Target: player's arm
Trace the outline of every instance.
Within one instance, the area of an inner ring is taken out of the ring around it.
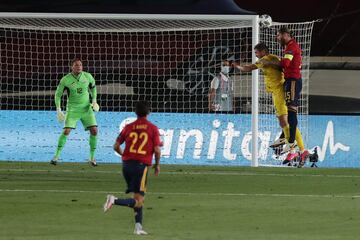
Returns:
[[[123,155],[123,151],[121,147],[121,145],[124,141],[125,140],[124,135],[124,129],[119,135],[116,140],[113,146],[114,151],[120,155],[121,156]]]
[[[282,71],[282,70],[284,67],[281,62],[282,61],[270,61],[262,59],[263,60],[259,60],[260,63],[265,67],[270,67],[280,71]]]
[[[158,176],[160,172],[160,164],[161,150],[160,148],[163,144],[160,139],[160,136],[159,131],[156,127],[154,130],[154,149],[155,163],[153,167],[155,172],[155,176]]]
[[[284,57],[279,61],[274,61],[260,60],[261,63],[265,66],[269,66],[279,70],[281,70],[285,68],[289,67],[290,64],[293,58],[293,51],[289,50],[287,52],[286,50]]]
[[[286,51],[284,56],[281,60],[279,64],[282,68],[286,68],[289,67],[294,56],[293,55],[293,51]]]
[[[89,86],[90,90],[90,93],[92,101],[92,107],[95,112],[99,111],[99,107],[100,108],[98,104],[97,103],[97,91],[95,83],[95,80],[91,74],[89,72],[90,82]]]
[[[235,62],[233,62],[232,65],[233,67],[238,69],[243,72],[250,72],[257,69],[259,68],[254,64],[241,65]]]
[[[154,149],[155,162],[154,166],[155,172],[155,176],[158,176],[160,172],[160,163],[161,151],[160,146],[155,146]]]
[[[58,86],[57,87],[55,94],[55,104],[57,109],[60,108],[61,108],[61,98],[63,94],[65,87],[65,80],[63,77],[60,82]]]
[[[123,153],[122,149],[120,145],[122,145],[117,141],[116,141],[113,147],[114,151],[120,155],[120,157]]]
[[[61,107],[61,98],[63,94],[65,87],[65,80],[63,77],[60,82],[56,90],[55,95],[55,102],[57,114],[58,121],[60,121],[61,122],[65,120],[65,114],[62,112]]]

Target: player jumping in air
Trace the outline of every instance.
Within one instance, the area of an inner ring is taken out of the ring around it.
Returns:
[[[272,146],[278,145],[277,146],[281,145],[285,143],[285,138],[289,138],[289,127],[287,119],[287,108],[285,100],[284,93],[283,84],[285,81],[282,71],[279,67],[275,67],[269,66],[265,67],[261,62],[265,60],[270,61],[280,62],[280,59],[274,55],[269,53],[268,47],[263,43],[259,43],[254,47],[255,55],[259,59],[255,64],[241,65],[237,63],[233,62],[232,65],[236,68],[243,72],[249,72],[257,69],[261,69],[264,75],[265,87],[267,92],[271,93],[273,102],[275,109],[276,115],[279,121],[279,125],[283,130],[279,140],[275,141]]]
[[[302,167],[305,163],[310,154],[304,147],[304,144],[300,132],[297,127],[298,121],[297,116],[297,112],[299,104],[299,100],[302,88],[301,64],[302,62],[301,50],[299,45],[291,35],[290,30],[286,27],[281,27],[277,33],[277,40],[284,48],[284,56],[280,62],[276,61],[263,61],[263,66],[268,66],[279,67],[283,70],[285,79],[284,87],[285,93],[285,98],[288,109],[289,134],[288,143],[284,146],[283,152],[289,152],[285,160],[290,161],[294,160],[298,155],[295,149],[295,138],[300,150],[300,160],[299,167]]]
[[[56,165],[61,153],[61,152],[72,129],[75,129],[78,122],[80,119],[85,129],[90,131],[90,138],[89,142],[90,148],[90,154],[89,163],[93,166],[97,166],[95,158],[95,151],[97,144],[97,132],[98,132],[96,119],[93,111],[99,111],[99,106],[96,101],[97,93],[95,85],[95,81],[93,77],[90,73],[83,71],[82,61],[78,58],[77,58],[72,61],[72,72],[64,76],[61,80],[57,88],[55,95],[55,101],[57,113],[57,117],[60,122],[65,121],[64,129],[58,140],[58,144],[56,152],[53,158],[50,162],[51,164]],[[61,109],[61,98],[64,91],[67,91],[67,97],[66,116]],[[91,95],[91,101],[89,100]]]
[[[132,198],[123,199],[117,198],[112,195],[108,195],[104,207],[104,212],[108,211],[114,204],[127,207],[132,208],[135,214],[135,225],[134,234],[139,235],[146,235],[147,233],[142,229],[143,210],[144,198],[146,189],[148,169],[152,164],[153,154],[155,157],[155,163],[153,167],[155,170],[155,176],[159,175],[160,169],[160,164],[159,166],[161,152],[160,149],[161,143],[158,128],[147,119],[147,115],[149,114],[149,107],[147,102],[137,102],[135,112],[137,116],[136,121],[127,125],[120,133],[114,145],[114,149],[122,158],[123,175],[127,185],[126,193],[132,193],[134,194]],[[120,145],[125,142],[125,148],[123,152],[120,146]]]

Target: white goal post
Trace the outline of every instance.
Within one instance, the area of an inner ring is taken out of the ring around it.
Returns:
[[[218,76],[221,63],[225,60],[237,61],[243,64],[255,62],[254,46],[261,41],[266,43],[272,53],[281,56],[283,51],[275,38],[278,27],[284,25],[290,28],[303,50],[303,88],[299,118],[299,123],[305,142],[307,138],[308,88],[311,38],[313,22],[297,23],[275,23],[269,28],[259,27],[259,15],[204,15],[116,14],[28,13],[0,13],[1,78],[1,103],[0,114],[4,121],[12,122],[13,128],[24,123],[13,121],[15,113],[20,115],[30,111],[45,114],[54,111],[53,95],[60,78],[70,71],[69,62],[76,57],[84,59],[84,69],[95,76],[99,97],[98,101],[102,110],[99,114],[99,127],[101,132],[102,122],[108,123],[114,116],[109,114],[116,112],[133,112],[133,102],[142,99],[150,100],[153,112],[163,114],[172,114],[166,122],[174,125],[172,130],[162,128],[161,132],[170,143],[163,151],[164,157],[171,163],[197,164],[244,165],[250,160],[252,166],[271,166],[279,164],[268,148],[269,142],[274,140],[280,129],[273,109],[270,95],[265,92],[261,74],[257,70],[250,73],[242,73],[233,69],[229,75],[232,93],[223,97],[231,99],[231,108],[221,111],[209,110],[209,92],[211,80]],[[27,156],[28,159],[44,161],[50,158],[51,149]],[[32,145],[42,149],[56,147],[41,138]],[[3,140],[9,142],[9,149],[15,149],[20,143],[6,135]],[[47,122],[33,119],[30,123],[30,127],[37,128]],[[53,128],[55,139],[57,136],[56,122],[48,120],[48,130]],[[108,151],[110,143],[103,140],[98,147]],[[209,123],[203,130],[201,124],[192,126],[195,121],[204,121]],[[111,132],[104,131],[104,138],[112,138]],[[104,157],[104,162],[111,161],[112,157]],[[174,132],[179,132],[179,138],[175,140]],[[194,159],[190,161],[182,160],[190,157]],[[25,157],[14,157],[15,161]],[[99,150],[98,154],[107,155]],[[194,140],[195,144],[186,143]],[[158,119],[164,119],[162,114]]]

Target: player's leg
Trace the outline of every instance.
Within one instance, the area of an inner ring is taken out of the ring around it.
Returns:
[[[294,160],[297,156],[297,154],[295,148],[296,147],[295,143],[295,139],[297,124],[297,112],[298,100],[301,89],[301,84],[298,84],[298,80],[294,79],[286,79],[285,84],[284,82],[285,98],[286,104],[288,108],[288,113],[289,133],[288,144],[286,144],[283,150],[283,153],[288,152],[289,152],[285,160],[286,161],[290,161]]]
[[[272,96],[273,104],[275,108],[276,115],[279,121],[279,124],[282,129],[282,132],[280,136],[270,147],[274,148],[282,145],[285,144],[285,140],[288,139],[289,132],[289,128],[287,118],[287,108],[284,96],[284,92],[283,88],[277,88],[279,89],[274,89]]]
[[[300,162],[298,166],[301,167],[305,164],[306,159],[308,158],[310,154],[306,148],[305,150],[305,148],[301,132],[297,126],[298,120],[297,122],[297,107],[299,105],[299,101],[302,88],[302,79],[298,79],[297,81],[296,79],[295,90],[295,95],[293,105],[297,106],[294,108],[296,115],[292,118],[296,118],[296,120],[294,122],[296,123],[295,134],[295,139],[299,148],[300,152]],[[294,131],[293,128],[292,131]]]
[[[304,165],[306,159],[309,155],[309,153],[304,147],[304,145],[300,130],[297,127],[298,121],[297,116],[297,112],[299,104],[300,95],[302,88],[302,79],[288,79],[285,83],[286,102],[288,107],[288,120],[290,128],[289,135],[289,143],[287,146],[288,149],[284,149],[284,151],[289,150],[289,153],[286,159],[290,161],[297,157],[297,154],[295,150],[295,138],[296,140],[301,152],[300,159],[300,166]]]
[[[140,193],[135,193],[134,196],[134,200],[135,198],[137,203],[134,208],[135,219],[135,223],[134,234],[141,235],[147,235],[147,234],[146,230],[145,232],[142,226],[143,214],[144,196]]]
[[[297,127],[296,134],[296,140],[299,147],[300,153],[300,161],[298,167],[303,167],[306,162],[306,161],[309,157],[310,156],[310,152],[305,148],[302,137],[300,130]]]
[[[281,134],[280,139],[284,137],[287,141],[288,140],[290,136],[290,127],[288,123],[288,109],[286,105],[285,98],[284,99],[285,94],[283,88],[281,88],[277,90],[272,94],[273,98],[273,102],[275,107],[277,117],[278,117],[280,127],[283,129],[282,136]],[[304,146],[301,133],[298,127],[296,130],[295,139],[298,146],[301,151],[304,149]]]
[[[134,234],[141,235],[145,235],[148,233],[143,230],[142,224],[143,216],[143,208],[145,196],[147,180],[148,171],[148,167],[145,165],[139,165],[138,171],[137,172],[138,176],[136,185],[136,189],[134,192],[134,199],[136,200],[136,204],[134,207],[135,221],[135,225]]]
[[[143,215],[142,212],[143,207],[145,198],[144,193],[135,193],[134,196],[135,201],[136,199],[136,203],[134,207],[135,220],[135,224],[136,223],[142,224]]]
[[[127,186],[125,193],[134,193],[134,196],[131,198],[121,199],[115,197],[112,202],[110,201],[108,205],[104,205],[104,212],[111,208],[112,204],[133,208],[138,207],[138,208],[142,206],[146,189],[147,167],[146,165],[141,164],[137,161],[133,160],[123,161],[123,176],[126,182]]]
[[[285,89],[286,103],[288,107],[288,120],[290,128],[289,129],[289,143],[294,143],[295,139],[297,123],[298,123],[297,118],[297,111],[299,103],[299,99],[302,86],[301,81],[300,79],[290,79],[285,81]]]
[[[59,137],[57,147],[55,154],[53,158],[50,162],[51,164],[56,165],[62,151],[64,147],[67,140],[68,135],[70,134],[71,130],[76,128],[77,121],[80,119],[80,115],[76,113],[72,112],[67,112],[65,120],[65,124],[64,129],[62,133]]]
[[[93,166],[97,166],[97,164],[95,158],[95,152],[97,145],[97,136],[98,130],[96,126],[93,126],[89,128],[90,134],[89,142],[90,148],[90,157],[89,161]]]
[[[50,162],[50,164],[56,165],[62,151],[67,140],[67,138],[71,131],[71,128],[64,128],[64,129],[61,135],[59,136],[58,141],[57,148],[55,154],[53,158]]]
[[[96,119],[95,115],[92,109],[90,107],[89,111],[83,114],[81,120],[83,125],[86,130],[89,130],[90,134],[89,141],[90,148],[90,152],[89,163],[93,166],[97,166],[97,164],[95,158],[95,152],[97,145],[97,137],[98,131]]]
[[[106,203],[104,205],[104,209],[105,213],[113,204],[133,208],[135,215],[135,225],[134,234],[141,235],[146,235],[147,233],[143,230],[142,226],[143,214],[143,210],[144,198],[146,190],[146,183],[147,179],[148,167],[145,165],[137,161],[124,161],[123,164],[123,175],[125,179],[127,184],[127,188],[126,193],[134,192],[133,198],[121,199],[114,196],[108,195]]]
[[[305,148],[301,132],[298,127],[297,129],[296,127],[295,139],[300,151],[300,161],[298,165],[298,167],[300,167],[304,166],[305,163],[308,158],[309,158],[310,154],[308,150],[306,149]],[[294,156],[296,157],[297,155],[291,148],[289,153],[286,159],[289,160],[293,160]]]
[[[134,182],[135,176],[135,161],[123,161],[122,166],[123,177],[124,177],[127,187],[125,191],[126,194],[132,192],[134,192],[134,188],[135,180]],[[134,208],[136,201],[134,198],[121,199],[116,197],[112,195],[107,195],[107,199],[104,205],[104,212],[106,212],[111,208],[113,204],[127,207]]]
[[[299,129],[300,128],[296,128],[295,140],[296,140],[297,145],[299,148],[299,149],[301,152],[305,150],[304,144],[301,132]]]

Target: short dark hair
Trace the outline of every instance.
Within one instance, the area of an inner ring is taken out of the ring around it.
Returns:
[[[256,44],[254,48],[256,50],[261,51],[265,50],[268,54],[269,50],[266,44],[262,42],[261,42],[257,44]]]
[[[71,62],[71,67],[75,62],[79,61],[81,62],[83,61],[79,58],[78,57],[74,58]]]
[[[281,26],[278,30],[278,33],[282,34],[287,33],[291,36],[292,34],[289,28],[285,26],[282,27]]]
[[[147,116],[150,112],[150,106],[148,101],[140,101],[136,103],[135,108],[135,112],[138,117],[143,117]]]

